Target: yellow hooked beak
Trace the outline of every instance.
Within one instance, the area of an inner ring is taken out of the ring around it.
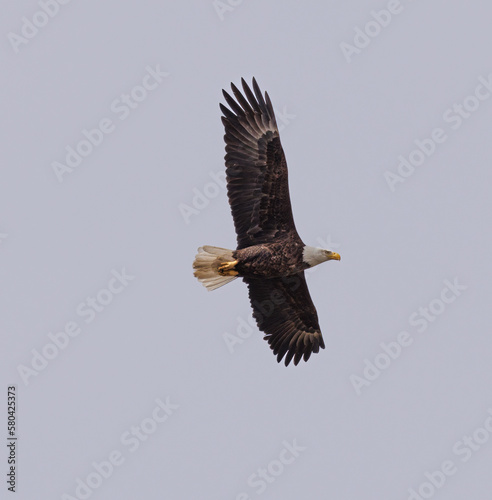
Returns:
[[[333,251],[329,257],[329,260],[336,260],[340,261],[341,259],[340,255],[338,253],[334,252]]]

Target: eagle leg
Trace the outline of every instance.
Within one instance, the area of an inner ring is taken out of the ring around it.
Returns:
[[[234,268],[238,262],[238,260],[233,260],[235,261],[230,261],[222,263],[218,268],[219,275],[220,274],[224,276],[236,276],[239,274],[238,273]]]

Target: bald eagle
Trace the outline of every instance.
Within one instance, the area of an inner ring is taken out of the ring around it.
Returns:
[[[231,86],[235,99],[223,89],[224,99],[230,108],[220,104],[225,132],[226,153],[225,158],[228,197],[237,236],[237,250],[232,250],[211,246],[200,247],[193,263],[194,275],[209,290],[214,290],[239,277],[247,284],[254,317],[279,362],[285,357],[286,367],[293,360],[296,366],[302,358],[307,361],[312,354],[325,347],[318,321],[318,316],[307,287],[304,270],[329,260],[340,260],[340,255],[329,250],[305,245],[297,233],[292,214],[289,192],[287,166],[271,101],[267,93],[263,96],[254,77],[252,83],[254,94],[243,78],[242,85],[244,96],[232,82]]]

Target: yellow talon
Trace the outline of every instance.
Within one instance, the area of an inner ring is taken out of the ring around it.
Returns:
[[[218,271],[221,275],[228,276],[234,276],[238,275],[238,272],[234,270],[235,265],[238,263],[238,259],[233,261],[225,262],[218,267]]]

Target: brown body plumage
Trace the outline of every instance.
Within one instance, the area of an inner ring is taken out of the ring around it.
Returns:
[[[236,250],[233,254],[234,259],[239,260],[234,269],[238,272],[238,277],[262,278],[269,277],[285,277],[303,271],[309,267],[303,260],[302,253],[304,247],[304,243],[288,238],[272,243],[265,243],[251,246]]]

